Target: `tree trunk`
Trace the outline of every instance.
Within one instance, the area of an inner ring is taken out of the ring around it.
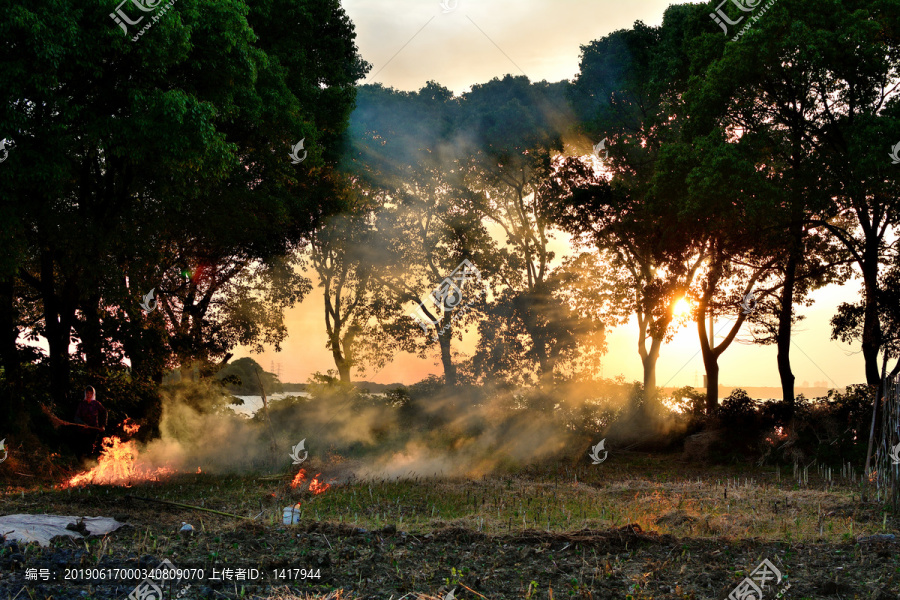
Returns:
[[[798,240],[794,239],[788,260],[784,271],[785,277],[780,302],[781,306],[778,317],[779,321],[776,339],[777,345],[777,363],[781,381],[783,400],[788,403],[789,418],[793,417],[795,396],[794,391],[795,377],[792,372],[790,360],[790,351],[792,327],[791,321],[794,292],[796,285],[796,275],[798,255],[796,244]]]
[[[341,381],[346,383],[350,383],[350,366],[342,352],[339,338],[337,332],[331,336],[330,344],[333,358]]]
[[[661,338],[651,337],[651,343],[649,352],[641,353],[641,357],[643,372],[643,394],[642,403],[640,407],[640,413],[641,417],[644,421],[644,425],[650,426],[660,418],[660,411],[659,398],[657,392],[657,386],[656,369],[663,339]]]
[[[645,400],[656,396],[656,368],[661,348],[662,338],[651,337],[651,350],[642,357],[643,377],[643,384],[645,395]]]
[[[0,398],[6,397],[4,402],[0,403],[0,420],[11,424],[14,432],[22,431],[26,424],[23,422],[24,414],[24,407],[22,391],[21,372],[17,347],[17,341],[19,330],[14,300],[14,278],[10,276],[0,280],[0,363],[3,367],[6,384],[0,392]]]
[[[351,379],[350,368],[345,360],[335,358],[340,380],[345,383],[350,383]]]
[[[438,336],[438,340],[441,353],[441,360],[443,365],[444,373],[445,385],[449,387],[456,387],[458,383],[456,367],[453,363],[451,354],[452,330],[452,326],[448,322],[446,329],[442,329],[442,334]]]
[[[866,458],[864,468],[864,473],[867,478],[870,473],[870,468],[874,437],[879,404],[883,401],[885,374],[887,362],[887,357],[885,354],[882,364],[881,379],[876,392],[873,407],[873,412],[869,435]]]
[[[712,416],[716,414],[719,405],[718,398],[718,380],[719,370],[717,362],[718,356],[714,350],[714,340],[710,339],[713,331],[711,327],[709,332],[706,331],[706,303],[708,299],[704,299],[704,305],[699,308],[697,320],[698,331],[701,342],[701,351],[706,373],[707,382],[706,391],[706,410],[707,416]]]
[[[878,355],[881,344],[881,333],[877,302],[878,294],[878,253],[877,240],[870,241],[867,237],[864,259],[864,263],[860,265],[863,273],[864,285],[864,318],[862,344],[862,351],[865,363],[866,382],[871,386],[878,386],[880,382],[878,363]]]
[[[69,346],[71,338],[71,327],[74,309],[70,309],[61,294],[56,291],[53,259],[49,250],[43,250],[41,256],[41,293],[44,310],[45,327],[49,350],[51,396],[61,406],[67,406],[67,399],[70,386],[70,365]]]
[[[544,325],[540,322],[535,313],[536,306],[540,306],[536,299],[541,296],[534,289],[516,299],[515,306],[526,331],[532,342],[533,353],[538,363],[538,375],[541,382],[551,378],[553,369],[548,359],[547,344],[544,334]]]
[[[878,386],[878,370],[877,365],[878,353],[880,344],[878,340],[880,331],[880,325],[877,313],[877,305],[875,301],[870,302],[867,292],[865,302],[862,349],[865,365],[866,382],[870,385],[874,386]]]
[[[82,319],[74,322],[75,329],[81,339],[81,350],[85,354],[88,373],[93,376],[101,375],[103,370],[103,347],[101,321],[99,312],[100,296],[93,293],[81,307]]]
[[[533,343],[533,348],[538,360],[539,378],[541,382],[551,380],[553,375],[553,369],[547,355],[547,345],[540,332],[529,332]]]
[[[707,408],[707,414],[712,415],[716,414],[719,404],[718,394],[719,380],[719,368],[717,362],[717,357],[711,355],[710,357],[704,356],[704,363],[706,368],[707,378],[706,400]]]

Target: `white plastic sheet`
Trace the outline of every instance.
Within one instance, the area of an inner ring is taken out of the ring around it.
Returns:
[[[49,546],[52,539],[59,536],[66,536],[82,540],[85,536],[75,530],[67,529],[69,525],[76,525],[79,520],[83,522],[88,535],[104,535],[116,530],[124,525],[112,518],[104,517],[82,517],[72,516],[19,514],[15,515],[0,516],[0,535],[5,535],[7,540],[25,543],[37,541],[41,546]]]

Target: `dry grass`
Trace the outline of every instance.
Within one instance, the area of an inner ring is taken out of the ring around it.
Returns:
[[[545,476],[490,477],[476,480],[438,480],[374,481],[338,486],[309,502],[303,509],[307,516],[374,529],[389,524],[411,531],[428,530],[444,525],[464,527],[487,533],[504,533],[525,528],[559,532],[585,528],[600,529],[636,523],[645,531],[702,538],[756,538],[767,540],[843,542],[853,537],[896,529],[896,522],[877,503],[860,503],[861,489],[858,482],[821,480],[810,473],[808,482],[787,481],[778,477],[772,467],[723,470],[710,476],[679,477],[677,463],[659,458],[652,473],[625,473],[613,465],[602,465],[576,478]]]

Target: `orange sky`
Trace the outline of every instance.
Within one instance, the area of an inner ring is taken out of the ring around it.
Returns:
[[[367,83],[376,82],[402,90],[417,90],[431,79],[460,94],[471,86],[508,73],[527,75],[532,81],[570,79],[577,73],[580,46],[620,28],[630,28],[637,19],[654,26],[660,24],[666,6],[682,2],[647,0],[628,2],[601,0],[459,0],[456,9],[444,14],[439,0],[345,0],[342,4],[357,28],[359,52],[373,67]],[[814,293],[815,304],[802,312],[807,318],[795,329],[791,361],[798,384],[826,381],[829,387],[863,382],[863,362],[858,348],[829,340],[829,320],[840,302],[853,299],[860,285],[853,281],[843,288],[832,286]],[[305,301],[287,314],[289,336],[280,354],[270,351],[254,356],[241,347],[234,356],[253,356],[266,369],[281,362],[282,381],[303,382],[312,373],[335,368],[326,348],[321,290],[317,288]],[[726,385],[779,386],[774,346],[764,347],[734,343],[720,358],[720,382]],[[695,325],[682,330],[671,343],[663,347],[657,373],[658,385],[702,385],[704,372]],[[610,332],[603,376],[611,377],[622,373],[628,380],[641,380],[636,327],[631,323]],[[422,361],[410,355],[398,355],[392,364],[365,379],[381,383],[413,383],[430,373],[441,374],[438,356]],[[560,242],[559,255],[567,253],[567,245]]]

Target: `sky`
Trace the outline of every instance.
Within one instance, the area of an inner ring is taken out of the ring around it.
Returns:
[[[478,83],[508,74],[528,76],[531,81],[572,79],[579,69],[580,47],[639,20],[649,25],[659,25],[667,5],[686,3],[656,0],[445,0],[447,11],[442,8],[440,0],[345,0],[342,5],[356,26],[358,51],[373,66],[365,83],[378,83],[401,90],[417,90],[433,79],[459,95]],[[863,362],[859,347],[830,340],[830,319],[840,302],[856,300],[860,280],[852,280],[842,288],[833,285],[813,293],[814,304],[799,313],[806,317],[794,330],[791,357],[797,384],[824,382],[830,388],[863,382]],[[305,382],[312,373],[335,368],[326,344],[322,291],[318,289],[286,314],[288,335],[279,354],[269,349],[261,354],[252,354],[245,348],[236,349],[235,358],[251,356],[267,370],[280,366],[282,382]],[[720,358],[720,383],[727,386],[779,386],[775,347],[733,343]],[[657,385],[702,387],[704,371],[695,324],[682,329],[662,350],[657,369]],[[643,379],[637,348],[637,328],[632,322],[610,331],[602,376],[622,375],[629,381]],[[442,374],[437,353],[424,361],[403,353],[378,373],[369,372],[364,380],[380,383],[413,383],[430,374]],[[569,252],[565,240],[557,240],[559,254]],[[471,348],[474,338],[471,334],[460,347]],[[728,325],[724,322],[715,324],[715,330]]]

